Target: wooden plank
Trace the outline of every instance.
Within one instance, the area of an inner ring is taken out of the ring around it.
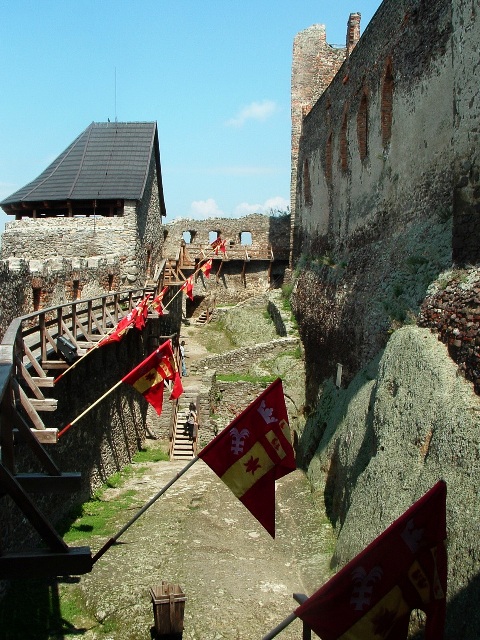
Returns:
[[[24,351],[28,359],[35,370],[39,377],[46,377],[46,375],[38,361],[30,349],[28,345],[27,345],[24,340],[23,345]]]
[[[104,328],[97,318],[95,313],[94,313],[92,309],[91,316],[91,317],[100,335],[102,338],[105,334]]]
[[[20,358],[17,357],[17,366],[20,371],[22,377],[38,400],[44,400],[45,397],[41,391],[37,386],[30,374],[23,363]]]
[[[88,332],[85,328],[80,320],[77,315],[76,320],[76,324],[77,328],[81,331],[82,335],[88,340]],[[77,339],[78,341],[78,337],[77,335]]]
[[[66,334],[70,342],[72,342],[77,348],[77,341],[76,339],[65,323],[62,318],[61,325],[62,331]]]
[[[38,377],[32,376],[32,379],[38,387],[45,388],[52,388],[55,386],[54,383],[55,378],[53,377],[47,377],[46,375],[43,377]]]
[[[57,354],[58,353],[58,349],[55,341],[51,335],[50,334],[47,328],[45,328],[44,334],[51,346],[54,350]]]
[[[58,429],[49,429],[39,430],[31,429],[22,415],[15,411],[12,414],[13,422],[19,432],[14,431],[17,441],[19,436],[30,449],[40,463],[42,469],[51,475],[58,475],[61,473],[59,468],[41,445],[39,439],[35,436],[40,433],[43,437],[47,436],[54,437],[53,442],[56,444]]]
[[[45,425],[32,405],[31,406],[30,400],[25,393],[16,380],[13,380],[13,384],[15,392],[18,396],[22,405],[33,424],[36,429],[45,429]]]
[[[35,438],[39,443],[43,445],[54,444],[58,443],[58,428],[46,428],[42,430],[30,429]]]
[[[93,565],[90,547],[67,547],[66,551],[57,553],[42,551],[23,553],[9,553],[0,556],[0,579],[24,578],[39,578],[72,575],[82,575],[91,572]]]
[[[70,493],[79,491],[81,488],[81,473],[77,472],[65,472],[58,475],[53,475],[38,473],[16,473],[14,477],[24,490],[30,493]]]
[[[58,402],[57,399],[46,398],[42,400],[36,399],[29,399],[31,406],[37,411],[56,411]]]
[[[64,361],[63,361],[46,360],[42,361],[42,368],[46,370],[61,370],[68,369],[69,365]]]

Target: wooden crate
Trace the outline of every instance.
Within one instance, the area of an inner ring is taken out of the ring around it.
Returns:
[[[158,637],[167,636],[174,634],[182,634],[184,627],[184,610],[186,598],[179,585],[169,583],[163,580],[161,584],[150,588],[150,592],[152,600],[154,615],[155,630]]]

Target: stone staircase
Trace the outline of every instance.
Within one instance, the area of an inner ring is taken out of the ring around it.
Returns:
[[[194,402],[197,407],[197,416],[198,414],[198,391],[196,387],[186,385],[185,377],[183,378],[184,386],[184,393],[180,396],[173,440],[171,460],[184,460],[188,461],[195,457],[197,444],[196,439],[190,439],[186,426],[186,422],[190,403]]]

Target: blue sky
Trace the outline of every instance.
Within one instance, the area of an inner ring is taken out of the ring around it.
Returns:
[[[362,34],[381,1],[371,0],[146,0],[0,0],[0,201],[35,177],[93,121],[157,121],[164,190],[168,221],[178,217],[204,218],[215,215],[230,217],[277,208],[285,209],[289,202],[290,164],[290,88],[293,39],[298,32],[316,23],[325,24],[329,44],[345,46],[347,20],[350,12],[362,13]],[[0,212],[0,232],[11,217]]]

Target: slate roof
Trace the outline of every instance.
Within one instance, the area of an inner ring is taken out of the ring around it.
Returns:
[[[93,122],[37,178],[0,202],[1,206],[18,203],[50,201],[104,199],[122,199],[141,200],[145,188],[152,152],[155,156],[160,200],[163,204],[163,196],[160,167],[158,138],[156,122],[119,122],[97,123]]]

